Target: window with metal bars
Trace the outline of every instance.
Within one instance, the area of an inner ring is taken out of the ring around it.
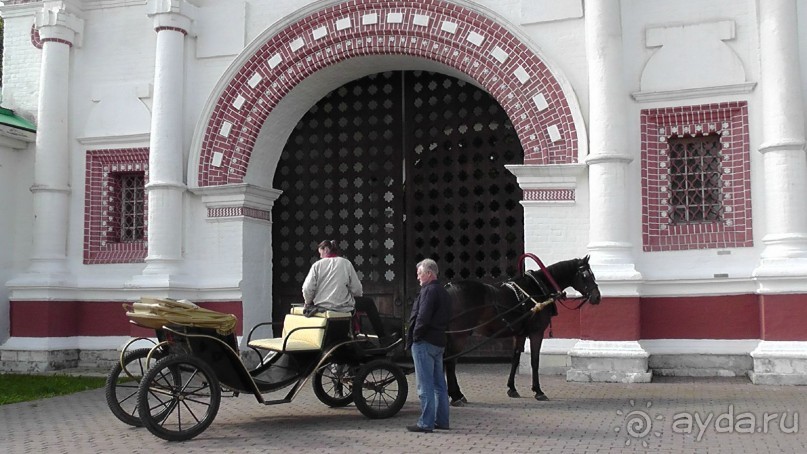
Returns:
[[[141,171],[136,173],[122,173],[118,175],[120,211],[119,226],[119,242],[128,242],[143,241],[144,237],[145,209],[145,198],[144,175]]]
[[[721,162],[722,158],[720,137],[717,133],[700,136],[675,137],[668,139],[669,149],[669,171],[670,179],[669,216],[672,224],[689,224],[722,221],[723,207],[721,192]]]

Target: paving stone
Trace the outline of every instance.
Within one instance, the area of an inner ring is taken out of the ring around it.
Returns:
[[[353,405],[335,410],[319,403],[308,385],[291,404],[263,406],[250,395],[222,399],[220,410],[213,424],[195,439],[181,443],[169,443],[155,437],[143,428],[132,428],[119,421],[109,412],[102,389],[32,402],[0,406],[0,453],[79,453],[90,452],[117,453],[283,453],[306,452],[348,453],[513,453],[694,452],[727,453],[746,452],[807,453],[807,399],[807,387],[754,385],[745,377],[654,377],[652,383],[569,383],[560,376],[542,376],[542,387],[551,400],[539,403],[530,396],[528,375],[516,377],[523,397],[515,400],[505,396],[508,365],[460,365],[458,377],[469,402],[465,407],[451,409],[451,430],[427,434],[406,432],[405,426],[416,421],[419,411],[413,374],[408,376],[410,389],[408,402],[397,416],[383,420],[368,420]],[[754,433],[738,433],[751,418],[755,419]],[[765,413],[778,417],[765,428],[762,423]],[[687,417],[692,421],[691,430],[685,430]],[[710,421],[700,430],[697,422]]]

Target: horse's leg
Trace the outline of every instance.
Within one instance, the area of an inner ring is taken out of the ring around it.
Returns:
[[[464,406],[467,400],[461,391],[456,376],[456,366],[457,362],[455,358],[444,363],[444,366],[446,374],[448,392],[451,406]]]
[[[540,351],[543,339],[543,331],[542,330],[530,333],[531,358],[532,380],[532,390],[535,394],[534,395],[535,399],[541,401],[548,400],[548,397],[543,392],[540,387],[539,372]]]
[[[456,375],[456,369],[457,359],[453,358],[444,362],[444,366],[446,377],[447,387],[450,400],[452,406],[463,406],[467,401],[460,389]],[[464,340],[460,341],[452,335],[448,337],[447,347],[445,353],[445,357],[448,358],[461,351],[460,346],[464,345]]]
[[[507,384],[508,390],[507,395],[512,398],[517,398],[521,397],[516,388],[515,383],[515,377],[518,371],[521,353],[524,351],[524,343],[527,337],[523,336],[513,336],[513,355],[511,359],[511,369]]]

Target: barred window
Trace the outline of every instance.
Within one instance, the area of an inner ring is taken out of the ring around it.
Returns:
[[[128,242],[143,241],[144,237],[145,209],[145,198],[144,175],[141,171],[137,173],[121,173],[118,177],[120,199],[120,209],[119,238],[120,242]]]
[[[722,157],[720,137],[717,133],[700,136],[673,137],[669,139],[670,211],[670,219],[673,224],[686,224],[710,222],[721,222],[723,214],[721,191],[721,161]]]

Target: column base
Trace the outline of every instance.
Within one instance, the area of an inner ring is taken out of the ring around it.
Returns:
[[[66,271],[57,272],[51,271],[42,272],[29,270],[21,274],[16,276],[7,282],[6,286],[10,288],[71,288],[75,286],[75,279],[73,275]]]
[[[65,259],[58,258],[54,259],[43,259],[33,258],[30,265],[27,270],[20,274],[13,277],[6,285],[10,287],[73,287],[75,284],[75,279],[69,271]]]
[[[807,277],[807,258],[803,257],[782,257],[780,258],[762,258],[758,267],[753,272],[753,276],[759,278],[772,278],[795,277]]]
[[[145,267],[140,275],[133,276],[131,280],[126,283],[126,288],[167,288],[186,287],[188,283],[188,277],[180,274],[180,260],[152,259],[147,258]]]
[[[543,340],[540,353],[539,370],[539,374],[546,375],[565,375],[571,366],[569,354],[570,350],[580,341],[578,339],[548,338]],[[525,346],[525,351],[521,353],[520,357],[518,374],[532,374],[531,361],[531,351],[529,341]]]
[[[632,256],[632,247],[629,243],[615,242],[598,242],[587,245],[591,256],[590,263],[599,281],[600,280],[627,281],[637,281],[642,279],[641,273],[637,271]]]
[[[187,276],[176,274],[164,273],[162,274],[147,274],[135,275],[125,284],[125,288],[130,289],[158,289],[163,288],[167,289],[172,288],[184,288],[188,287],[188,283]]]
[[[580,341],[570,350],[571,366],[566,375],[567,381],[574,382],[645,383],[649,383],[653,375],[648,370],[648,354],[637,341]]]
[[[755,369],[748,374],[754,384],[771,385],[807,385],[807,342],[773,341],[761,341],[755,350],[751,352]]]

